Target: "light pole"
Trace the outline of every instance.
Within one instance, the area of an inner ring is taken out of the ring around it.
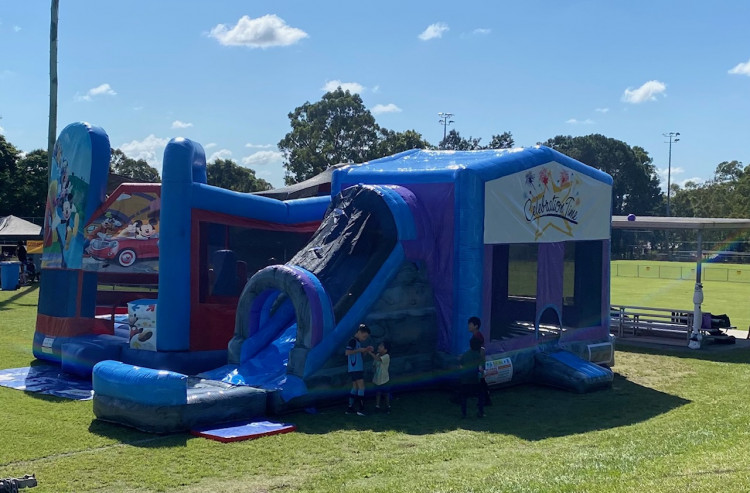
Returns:
[[[438,114],[440,118],[439,123],[443,125],[444,129],[444,133],[443,142],[444,142],[447,136],[447,126],[453,123],[454,123],[454,121],[449,119],[455,115],[451,113],[439,112]]]
[[[681,139],[675,138],[681,134],[678,132],[671,132],[667,133],[664,133],[663,136],[668,138],[669,148],[668,173],[668,178],[667,201],[667,217],[671,217],[670,208],[671,181],[671,166],[672,144],[673,142],[677,142]]]

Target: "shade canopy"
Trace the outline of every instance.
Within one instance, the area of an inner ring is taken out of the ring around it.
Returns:
[[[15,216],[9,215],[10,216],[0,217],[0,240],[23,240],[36,239],[41,237],[41,227],[35,224]]]

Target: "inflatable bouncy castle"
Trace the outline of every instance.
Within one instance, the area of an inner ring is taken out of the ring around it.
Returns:
[[[199,143],[174,138],[165,149],[163,183],[155,189],[137,190],[124,183],[106,201],[102,189],[109,154],[87,150],[110,147],[102,130],[76,123],[61,133],[50,179],[45,250],[43,282],[34,346],[36,357],[62,362],[63,367],[83,375],[93,372],[95,414],[100,418],[162,433],[330,401],[349,392],[344,348],[361,322],[370,326],[372,343],[390,341],[392,381],[404,391],[448,380],[469,343],[468,318],[481,317],[487,357],[487,381],[494,386],[533,381],[583,392],[612,384],[613,345],[609,335],[609,255],[612,178],[546,147],[463,152],[415,150],[364,163],[337,167],[330,173],[330,189],[315,184],[315,197],[285,200],[224,190],[206,184],[205,155]],[[70,177],[73,208],[64,206]],[[156,251],[149,253],[143,242],[157,239]],[[114,209],[138,196],[139,205]],[[71,224],[69,209],[79,215]]]

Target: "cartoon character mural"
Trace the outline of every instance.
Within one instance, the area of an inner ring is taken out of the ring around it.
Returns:
[[[51,177],[48,191],[45,218],[45,229],[43,267],[52,268],[80,268],[81,261],[75,247],[82,243],[81,221],[79,212],[85,208],[84,199],[88,193],[88,184],[82,177],[90,175],[90,170],[85,168],[88,163],[82,162],[70,164],[63,144],[59,141],[54,145]],[[75,169],[77,164],[79,169]]]
[[[124,185],[122,190],[118,189],[97,212],[85,228],[84,265],[85,270],[106,270],[112,272],[157,272],[159,255],[158,240],[158,232],[160,209],[160,195],[158,189],[147,190],[138,185]]]

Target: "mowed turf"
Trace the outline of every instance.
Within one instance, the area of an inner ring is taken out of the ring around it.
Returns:
[[[444,392],[427,392],[395,396],[392,415],[346,416],[342,406],[320,409],[318,414],[296,413],[280,419],[297,424],[298,432],[227,445],[184,434],[164,436],[151,435],[94,420],[91,402],[76,402],[0,388],[0,478],[36,473],[40,485],[30,492],[201,491],[274,492],[296,491],[457,492],[482,491],[656,492],[699,491],[745,492],[750,490],[750,397],[750,350],[684,352],[663,354],[623,347],[617,350],[616,376],[612,390],[581,395],[527,385],[494,391],[487,418],[460,419],[457,407]],[[32,360],[31,347],[38,291],[30,287],[14,292],[0,291],[0,369],[28,365]],[[613,277],[613,301],[655,300],[680,301],[680,294],[671,286],[652,286],[653,280],[640,280],[636,287],[622,286]]]
[[[695,263],[685,262],[635,261],[613,261],[611,269],[611,303],[622,305],[671,308],[688,311],[693,311],[693,296],[695,285]],[[747,330],[750,325],[750,264],[708,264],[702,266],[702,280],[704,299],[701,310],[714,314],[727,314],[734,326],[741,330]]]

